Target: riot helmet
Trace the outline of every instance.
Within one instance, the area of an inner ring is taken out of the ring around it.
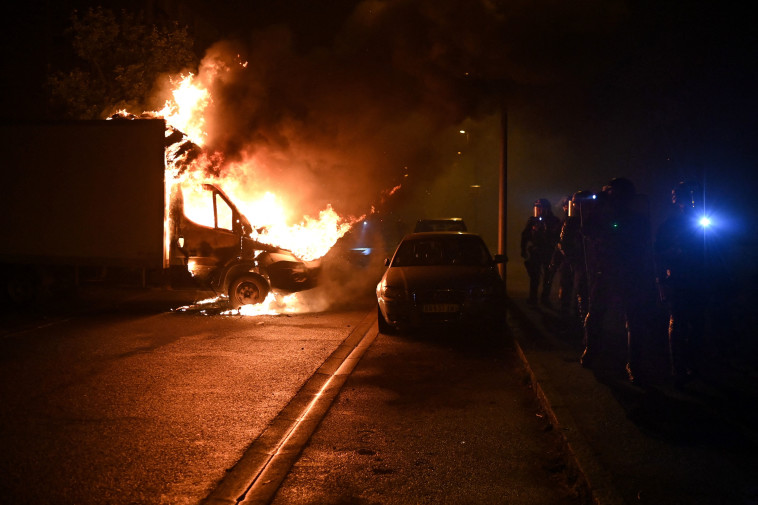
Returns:
[[[622,177],[618,177],[610,180],[608,184],[603,188],[603,192],[606,193],[610,200],[622,203],[628,203],[633,199],[636,193],[636,187],[629,179]]]
[[[595,196],[591,191],[582,190],[573,194],[569,204],[568,212],[568,216],[572,218],[581,216],[581,207],[584,202],[596,199]]]
[[[551,203],[546,199],[542,198],[538,199],[534,202],[534,218],[540,218],[546,216],[552,213],[551,207]]]

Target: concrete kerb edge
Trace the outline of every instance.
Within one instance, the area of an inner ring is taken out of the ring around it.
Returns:
[[[349,376],[338,372],[331,364],[326,367],[329,373],[324,373],[323,364],[293,397],[294,407],[286,406],[248,447],[239,461],[235,464],[201,503],[205,505],[231,505],[236,503],[255,504],[269,503],[292,465],[318,426]],[[376,329],[375,313],[369,312],[325,362],[344,354],[344,346],[353,350],[360,348],[357,354],[362,355],[368,346],[360,346],[371,330]],[[313,389],[319,389],[323,394],[314,411],[304,415],[300,413],[304,404],[309,404],[314,398]],[[255,484],[264,473],[274,476],[256,488]],[[273,458],[274,452],[282,453],[282,457],[277,459]],[[341,361],[348,361],[349,352]],[[282,438],[287,440],[282,445]],[[289,440],[291,434],[293,439]]]
[[[561,404],[558,393],[554,392],[546,379],[534,369],[539,365],[532,365],[523,349],[514,334],[514,344],[518,354],[530,378],[531,383],[540,404],[555,429],[559,433],[572,469],[576,474],[580,485],[584,487],[588,499],[595,505],[628,505],[616,489],[608,475],[593,455],[591,447],[581,432],[573,417],[566,407],[553,407]],[[526,321],[526,316],[515,307],[513,303],[509,303],[508,309],[522,321]],[[533,331],[539,331],[527,322]]]

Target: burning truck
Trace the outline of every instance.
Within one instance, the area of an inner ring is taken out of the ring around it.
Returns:
[[[157,277],[162,283],[190,277],[228,299],[232,308],[263,302],[269,292],[293,293],[315,287],[319,269],[318,262],[303,262],[287,250],[255,240],[250,222],[219,186],[207,183],[187,185],[171,178],[166,170],[167,129],[163,119],[7,123],[0,125],[5,184],[0,224],[3,231],[3,246],[0,250],[0,281],[12,301],[31,302],[50,285],[62,281],[78,285],[84,275],[119,268],[140,272],[143,286]],[[188,190],[192,195],[194,208],[205,206],[205,220],[193,219],[188,213]]]

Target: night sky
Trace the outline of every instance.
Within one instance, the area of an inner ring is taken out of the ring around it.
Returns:
[[[653,223],[665,215],[671,187],[684,176],[704,180],[707,201],[720,215],[725,240],[736,241],[753,252],[751,269],[755,269],[758,120],[756,30],[746,5],[730,6],[718,2],[592,1],[413,1],[253,2],[225,0],[167,3],[167,11],[190,24],[204,60],[231,61],[238,53],[251,64],[214,89],[212,145],[234,159],[240,153],[258,153],[271,163],[260,181],[283,188],[297,186],[303,213],[328,203],[349,214],[366,213],[373,205],[390,218],[408,223],[418,216],[461,215],[494,246],[496,242],[497,178],[501,141],[500,110],[508,110],[508,193],[509,257],[518,258],[517,237],[535,198],[546,197],[556,205],[561,197],[581,189],[599,190],[611,177],[627,176],[650,198]],[[58,66],[69,4],[34,2],[13,8],[3,21],[3,118],[42,117],[47,113],[41,83],[50,68]],[[393,198],[383,201],[382,190],[404,184]]]

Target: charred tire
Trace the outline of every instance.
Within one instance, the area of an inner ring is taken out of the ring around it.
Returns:
[[[233,280],[228,289],[228,295],[230,304],[233,309],[237,309],[244,305],[251,304],[258,304],[263,302],[268,294],[269,290],[269,286],[265,279],[257,275],[248,273],[240,276]]]
[[[386,334],[390,334],[394,333],[395,329],[387,322],[382,313],[380,308],[377,306],[378,329],[380,333]]]

